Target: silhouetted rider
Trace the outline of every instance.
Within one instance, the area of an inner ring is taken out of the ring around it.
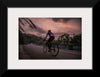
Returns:
[[[46,36],[49,36],[49,38],[47,41],[49,51],[48,49],[49,52],[50,50],[52,45],[51,42],[55,39],[55,35],[50,31],[52,30],[48,30],[48,31],[44,40],[48,37]]]

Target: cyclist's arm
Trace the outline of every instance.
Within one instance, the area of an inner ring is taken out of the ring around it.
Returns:
[[[45,39],[47,38],[48,34],[47,32]]]

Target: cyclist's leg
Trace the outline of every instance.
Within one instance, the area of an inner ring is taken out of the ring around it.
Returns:
[[[54,37],[50,37],[49,42],[49,47],[51,50],[52,44],[51,42],[54,40]]]
[[[47,42],[48,42],[48,49],[50,50],[52,46],[52,43],[51,43],[54,39],[54,37],[50,37]]]
[[[48,49],[50,49],[50,42],[51,38],[49,38],[47,42],[48,46]]]
[[[52,37],[51,42],[53,41],[54,39],[54,37]],[[52,42],[51,44],[51,48],[52,46]]]

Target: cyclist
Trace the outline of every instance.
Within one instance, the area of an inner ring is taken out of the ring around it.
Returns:
[[[55,38],[54,34],[50,31],[52,30],[48,30],[48,31],[44,40],[48,37],[46,36],[49,36],[49,38],[47,42],[48,48],[49,53],[52,45],[51,43]]]

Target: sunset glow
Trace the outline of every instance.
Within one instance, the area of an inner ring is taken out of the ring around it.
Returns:
[[[30,34],[32,34],[40,37],[44,37],[46,34],[48,30],[50,30],[55,34],[56,38],[61,35],[65,33],[65,34],[69,32],[71,32],[77,34],[81,34],[81,21],[82,23],[81,18],[30,18],[31,21],[36,25],[37,29],[32,29],[28,26],[30,25],[26,23],[25,22],[23,19],[24,26],[21,24],[20,23],[21,28],[22,26],[25,31],[25,33]]]

